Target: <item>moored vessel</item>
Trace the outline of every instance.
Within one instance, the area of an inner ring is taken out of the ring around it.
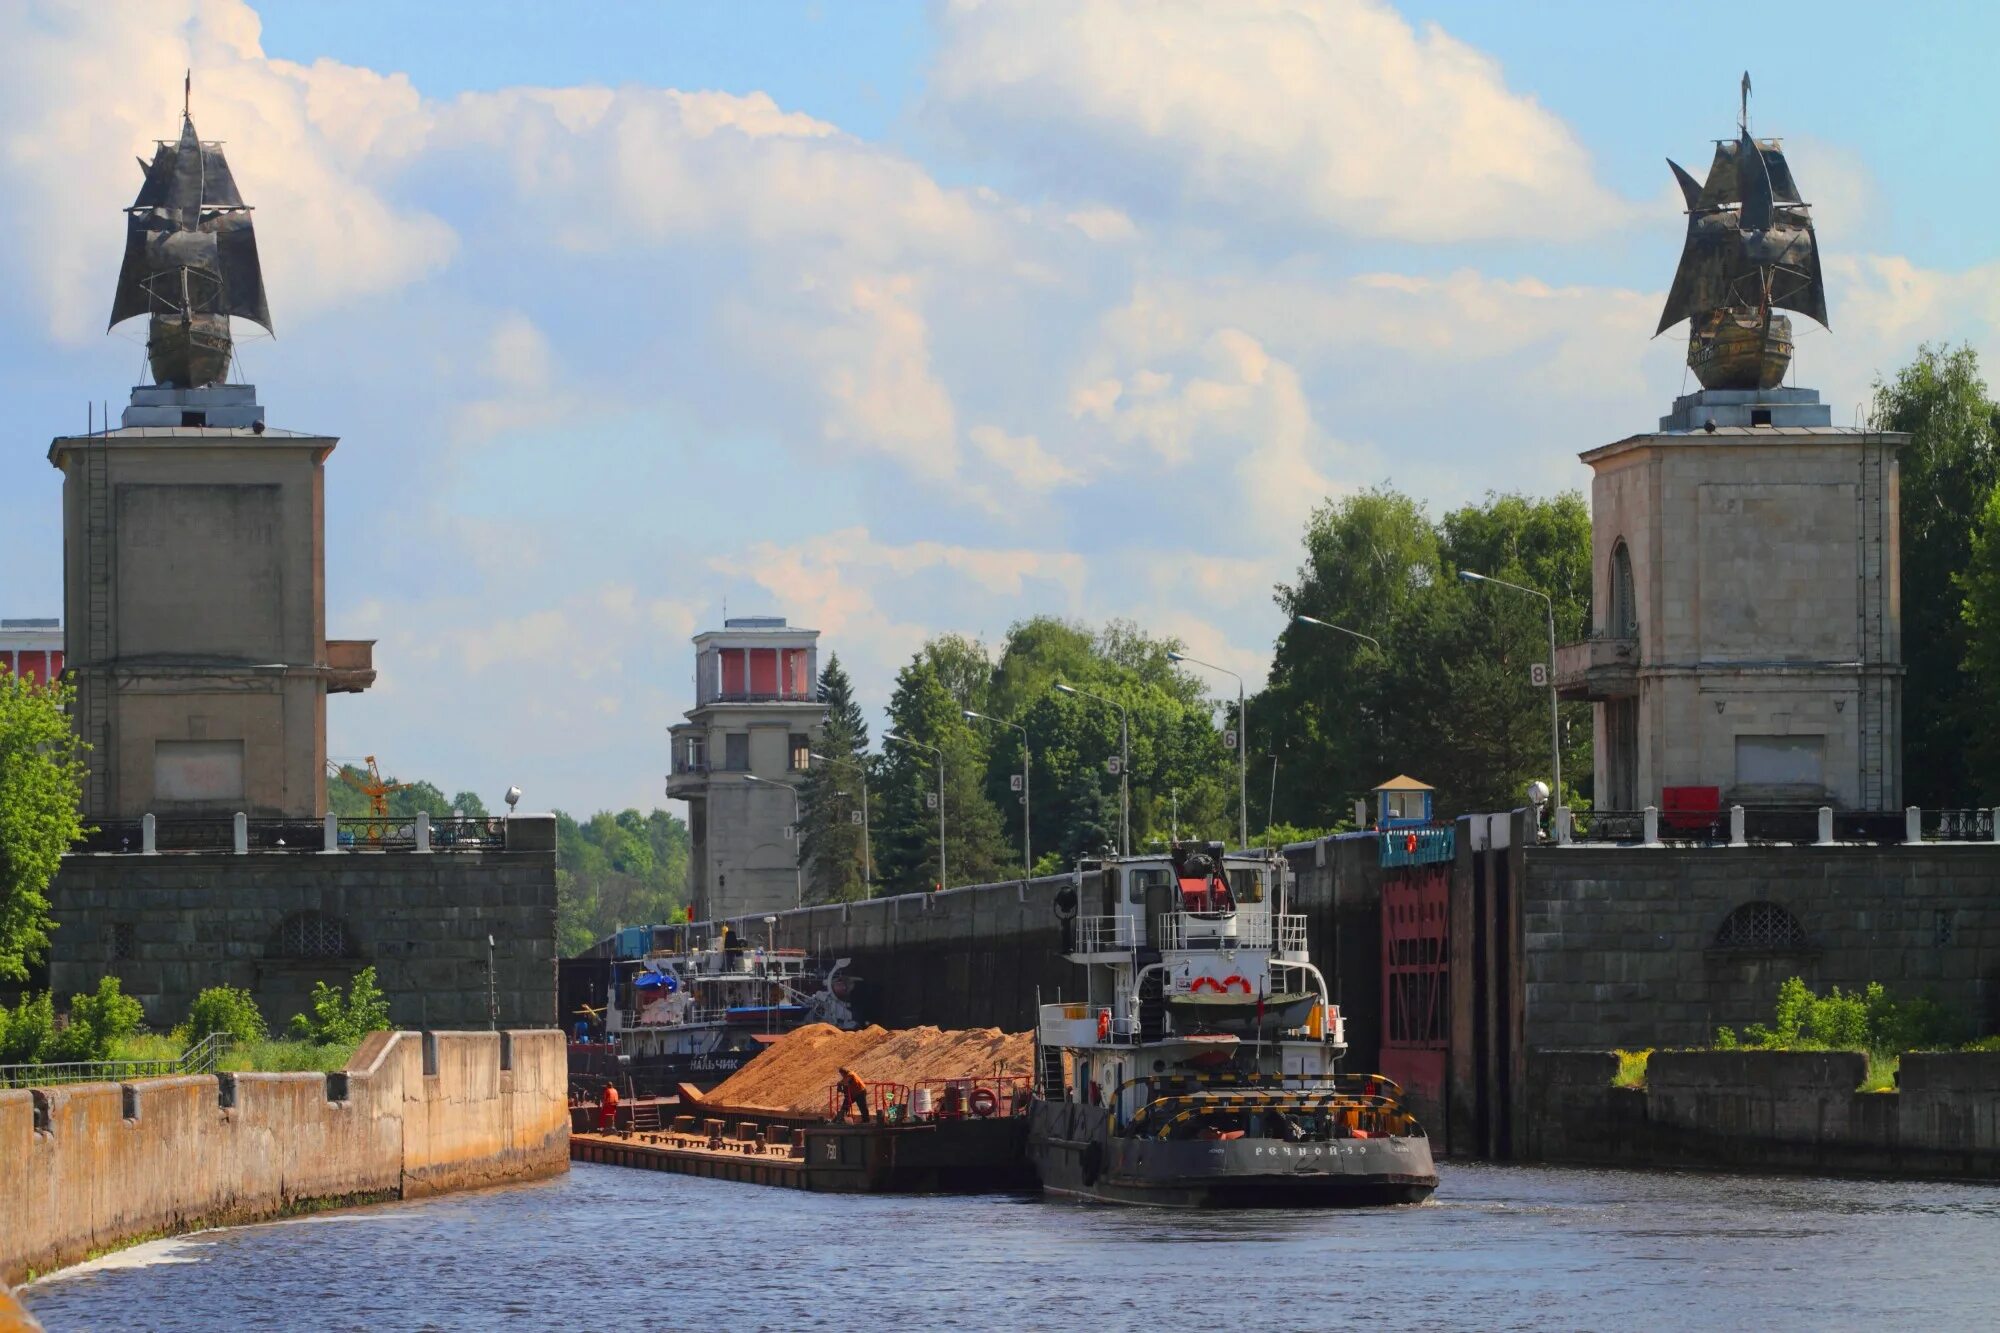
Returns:
[[[1290,871],[1280,855],[1226,853],[1220,844],[1182,844],[1165,853],[1085,863],[1058,901],[1066,956],[1084,967],[1084,998],[1039,1006],[1037,1092],[1029,1127],[1029,1153],[1045,1192],[1079,1199],[1190,1208],[1356,1206],[1421,1202],[1436,1189],[1437,1178],[1428,1140],[1386,1077],[1337,1072],[1345,1048],[1343,1021],[1307,948],[1304,916],[1286,913]]]

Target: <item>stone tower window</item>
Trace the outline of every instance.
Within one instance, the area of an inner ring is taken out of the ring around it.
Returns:
[[[1628,547],[1621,538],[1614,546],[1611,559],[1611,618],[1605,629],[1614,637],[1631,637],[1636,631],[1637,623],[1633,573]]]
[[[269,952],[271,957],[297,959],[330,959],[355,957],[355,951],[345,923],[336,917],[310,910],[295,913],[285,918],[271,937]]]
[[[1795,951],[1805,948],[1805,933],[1797,918],[1785,908],[1771,902],[1752,902],[1737,907],[1723,922],[1715,936],[1715,947],[1719,949],[1756,952]]]

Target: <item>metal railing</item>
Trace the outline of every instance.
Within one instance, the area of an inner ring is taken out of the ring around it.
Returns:
[[[1074,922],[1072,953],[1099,953],[1131,950],[1140,944],[1143,931],[1142,923],[1131,917],[1120,915],[1078,916]]]
[[[99,1082],[125,1082],[137,1079],[212,1073],[233,1045],[233,1038],[223,1032],[210,1035],[171,1059],[36,1063],[0,1065],[0,1088],[23,1088]]]
[[[1180,951],[1222,948],[1265,949],[1277,948],[1280,952],[1299,952],[1305,949],[1305,915],[1273,913],[1266,904],[1243,904],[1232,913],[1173,913],[1165,915],[1163,949]]]
[[[139,819],[106,819],[90,830],[70,848],[76,853],[318,853],[328,850],[326,820],[243,818],[232,816],[149,816]],[[430,819],[427,841],[420,837],[420,820],[413,816],[335,816],[335,846],[332,850],[417,850],[421,844],[434,851],[471,850],[505,850],[507,822],[504,817],[443,816]]]
[[[1853,811],[1814,806],[1742,806],[1741,845],[1901,845],[1911,843],[1910,814],[1906,811]],[[1575,843],[1643,845],[1648,842],[1648,819],[1652,820],[1652,838],[1659,844],[1681,846],[1735,846],[1734,809],[1693,810],[1657,808],[1651,811],[1570,810],[1568,840]],[[1990,842],[1994,840],[1994,810],[1962,808],[1918,810],[1917,827],[1922,842]]]

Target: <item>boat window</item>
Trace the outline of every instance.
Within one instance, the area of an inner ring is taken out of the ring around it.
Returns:
[[[1264,899],[1262,871],[1250,868],[1230,868],[1228,874],[1233,896],[1237,903],[1261,903]]]
[[[1171,869],[1162,867],[1133,868],[1129,873],[1129,902],[1143,904],[1147,890],[1169,888],[1173,883]]]

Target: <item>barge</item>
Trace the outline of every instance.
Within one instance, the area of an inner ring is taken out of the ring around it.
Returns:
[[[1438,1185],[1429,1142],[1389,1078],[1336,1071],[1346,1050],[1343,1020],[1307,950],[1305,917],[1286,912],[1291,874],[1281,855],[1230,854],[1213,844],[1178,844],[1164,854],[1084,863],[1057,901],[1066,957],[1086,970],[1083,1000],[1040,1005],[1037,1039],[1038,1094],[1030,1115],[1028,1152],[1045,1193],[1084,1200],[1187,1208],[1364,1206],[1421,1203]],[[1084,870],[1096,869],[1098,900],[1083,912]]]

